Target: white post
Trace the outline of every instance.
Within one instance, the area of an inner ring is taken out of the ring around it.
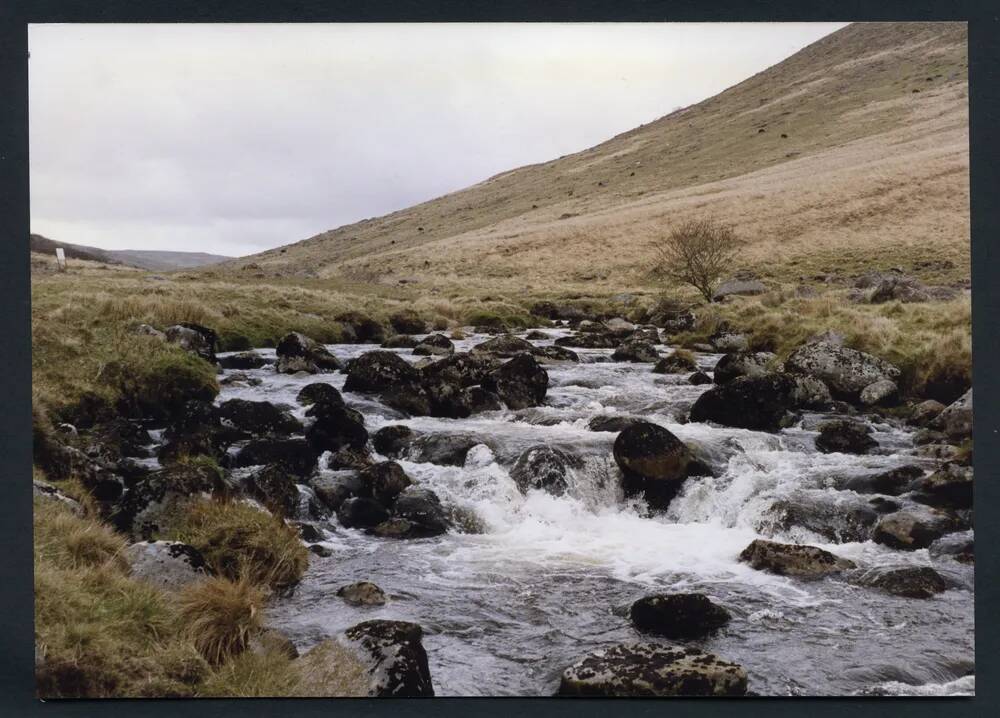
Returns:
[[[61,248],[56,248],[56,255],[59,271],[66,271],[66,260],[65,256],[64,249],[60,247]]]

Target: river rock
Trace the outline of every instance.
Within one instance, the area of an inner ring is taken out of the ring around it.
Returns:
[[[132,577],[165,590],[176,591],[205,578],[209,575],[209,570],[201,553],[192,546],[180,542],[151,540],[131,544],[125,551],[125,556],[129,564]]]
[[[859,399],[860,403],[866,406],[887,406],[896,403],[898,399],[898,387],[895,382],[887,379],[883,379],[874,382],[865,387],[859,394]]]
[[[747,675],[742,667],[692,647],[671,646],[651,643],[625,643],[594,651],[565,670],[562,676],[558,693],[563,696],[642,697],[671,696],[742,696],[747,691]]]
[[[618,433],[635,424],[643,423],[645,420],[640,417],[629,416],[625,415],[598,415],[591,418],[588,424],[588,429],[592,431],[605,432],[613,432]]]
[[[269,361],[259,354],[253,351],[247,351],[219,358],[218,361],[221,367],[225,369],[231,369],[244,370],[259,369],[267,364]]]
[[[716,386],[699,396],[690,410],[690,420],[698,422],[710,421],[723,425],[763,431],[776,431],[781,428],[787,412],[797,406],[797,384],[790,375],[774,373],[757,376],[739,377],[725,384]]]
[[[808,409],[829,409],[833,403],[831,392],[824,382],[814,377],[806,375],[793,375],[796,384],[793,394],[793,400],[796,406]],[[846,411],[852,409],[848,404],[841,408]]]
[[[390,507],[400,493],[413,483],[400,465],[394,461],[385,461],[373,465],[361,471],[359,477],[365,488],[365,494],[372,497],[386,507]]]
[[[417,345],[413,348],[413,354],[421,356],[437,356],[446,355],[454,353],[455,349],[454,345],[451,340],[441,334],[431,334],[426,337]]]
[[[406,334],[397,334],[386,339],[381,345],[382,348],[391,349],[413,349],[421,343],[421,340]]]
[[[925,510],[911,510],[900,511],[884,516],[875,527],[872,538],[876,542],[894,548],[904,550],[915,550],[925,548],[944,535],[959,528],[956,521],[946,514],[931,509]]]
[[[971,508],[973,503],[973,467],[959,465],[953,462],[948,462],[932,474],[914,482],[914,497],[917,501],[934,506],[962,509]]]
[[[865,424],[849,420],[837,419],[821,423],[819,427],[819,435],[815,441],[816,448],[823,453],[837,453],[866,454],[879,445],[871,435],[871,428]]]
[[[552,345],[548,345],[543,347],[533,346],[530,352],[540,363],[567,362],[580,362],[579,355],[571,350],[564,347]]]
[[[313,423],[305,430],[305,437],[316,452],[331,451],[335,452],[345,446],[358,451],[365,449],[368,441],[368,433],[364,425],[364,419],[361,413],[346,406],[337,404],[316,403],[306,412],[306,416],[314,419]]]
[[[945,405],[933,399],[928,399],[916,405],[913,409],[908,421],[912,425],[924,427],[928,426],[946,409]]]
[[[246,481],[246,492],[259,501],[275,514],[284,517],[293,517],[297,515],[300,496],[295,480],[285,468],[280,465],[269,465],[251,475]]]
[[[295,371],[309,371],[308,366],[313,365],[317,371],[334,371],[342,369],[342,363],[321,344],[299,332],[291,332],[283,337],[276,346],[276,354],[278,358],[278,373],[295,373]]]
[[[613,361],[634,362],[656,362],[660,357],[656,350],[654,345],[648,342],[639,340],[628,340],[617,347],[612,354]]]
[[[630,609],[630,618],[634,626],[640,631],[677,639],[697,638],[713,632],[731,620],[727,610],[711,601],[704,594],[692,593],[679,594],[658,594],[645,597],[633,603]]]
[[[974,563],[974,536],[972,530],[948,534],[934,541],[929,548],[930,555],[935,558],[949,557],[961,563],[969,564]]]
[[[876,493],[892,496],[897,496],[907,491],[914,480],[923,476],[924,472],[921,467],[913,465],[905,465],[874,474],[852,477],[844,484],[843,488],[857,493],[866,494]]]
[[[705,385],[713,383],[713,379],[707,374],[698,370],[690,375],[687,380],[690,385]]]
[[[414,697],[433,696],[434,693],[425,650],[422,645],[422,630],[419,625],[403,621],[374,620],[361,623],[345,630],[345,639],[361,656],[367,667],[369,679],[369,695],[380,697]]]
[[[315,404],[343,405],[344,401],[339,391],[333,386],[327,383],[321,382],[313,382],[303,387],[296,396],[296,400],[300,405],[307,406]]]
[[[713,294],[713,301],[721,301],[730,296],[750,296],[763,294],[767,291],[767,287],[761,281],[754,279],[730,279],[720,284]]]
[[[406,425],[390,425],[381,428],[372,435],[372,443],[375,451],[389,458],[399,458],[405,455],[417,434]]]
[[[582,462],[579,458],[559,449],[544,445],[538,445],[525,450],[520,456],[509,474],[523,494],[533,489],[540,489],[557,496],[562,495],[568,487],[568,475],[571,470],[582,468]]]
[[[674,351],[669,356],[659,359],[652,369],[653,373],[662,374],[676,374],[687,373],[697,371],[697,365],[693,357],[690,353],[683,351]]]
[[[345,499],[337,510],[337,517],[344,528],[373,528],[389,518],[389,513],[381,503],[372,498],[360,496]]]
[[[224,402],[218,407],[218,412],[221,419],[228,422],[238,429],[256,436],[273,435],[285,435],[301,432],[303,428],[301,423],[290,414],[265,401],[252,401],[235,398]]]
[[[543,402],[547,392],[548,382],[548,374],[531,355],[526,353],[517,355],[486,376],[482,383],[482,388],[495,394],[511,409],[516,410],[539,405]]]
[[[906,566],[902,567],[877,568],[864,571],[858,576],[854,578],[855,582],[861,585],[882,590],[893,595],[907,598],[926,599],[947,590],[947,584],[944,578],[935,570],[928,566]]]
[[[436,433],[421,435],[415,438],[411,444],[409,452],[409,458],[412,462],[460,466],[464,465],[466,456],[471,448],[481,443],[482,440],[470,434],[457,433],[453,434]]]
[[[972,392],[970,388],[964,395],[943,410],[933,423],[942,430],[951,438],[955,440],[966,438],[972,435],[973,410],[972,397]]]
[[[361,581],[340,587],[337,591],[337,595],[344,599],[344,601],[352,605],[359,606],[380,606],[386,604],[386,596],[382,589],[374,583],[366,581]]]
[[[472,348],[471,352],[481,354],[485,353],[504,358],[510,358],[522,352],[530,352],[534,348],[532,344],[526,340],[510,334],[503,334],[478,344]]]
[[[558,338],[554,342],[556,346],[575,348],[594,348],[605,349],[616,348],[622,341],[609,333],[599,332],[581,332],[572,335]]]
[[[437,495],[429,489],[414,486],[410,486],[397,497],[392,509],[392,518],[405,519],[411,524],[407,535],[412,537],[435,536],[445,533],[449,527],[447,515]]]
[[[786,576],[809,577],[819,577],[853,568],[855,564],[850,560],[838,557],[831,553],[820,548],[806,545],[786,544],[759,539],[752,542],[739,556],[740,560],[750,565],[755,569]]]
[[[796,527],[803,528],[833,543],[867,542],[879,517],[878,512],[864,499],[842,492],[804,492],[796,492],[788,497],[775,500],[758,521],[758,530],[785,533]]]
[[[736,378],[743,376],[761,376],[768,373],[768,366],[775,358],[775,354],[768,352],[738,352],[726,354],[720,358],[713,371],[715,384],[724,384]]]
[[[137,540],[149,540],[166,530],[184,502],[204,494],[224,494],[228,488],[220,471],[208,462],[191,462],[173,464],[154,473],[127,491],[120,500],[112,517],[112,521],[117,528]]]
[[[350,392],[380,392],[404,381],[420,381],[420,372],[392,351],[376,350],[368,352],[353,360],[347,365],[347,379],[344,385],[344,390]]]
[[[866,353],[824,341],[804,345],[793,352],[785,362],[785,370],[791,373],[813,376],[823,381],[837,397],[853,401],[858,399],[860,392],[868,386],[880,380],[896,381],[901,375],[900,370],[890,363]]]
[[[503,360],[490,353],[463,353],[450,355],[427,366],[421,370],[423,377],[431,383],[444,383],[457,384],[463,387],[478,385],[493,371],[503,365]]]
[[[229,463],[235,468],[270,464],[280,464],[297,476],[302,477],[308,476],[315,467],[319,452],[313,449],[309,442],[302,438],[261,438],[250,442],[229,459]]]
[[[749,345],[749,340],[745,334],[728,331],[724,331],[716,334],[709,339],[711,345],[715,351],[727,353],[748,351]]]
[[[643,494],[651,508],[663,510],[667,507],[686,477],[692,458],[689,448],[667,429],[643,420],[623,430],[616,439],[613,448],[614,459],[623,473],[623,486],[628,494]]]
[[[366,484],[360,477],[358,471],[348,470],[342,470],[327,474],[310,477],[309,484],[321,501],[332,511],[337,511],[344,501],[350,498],[364,495],[366,491]]]

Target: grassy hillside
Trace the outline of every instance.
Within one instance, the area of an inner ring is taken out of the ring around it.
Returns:
[[[221,265],[213,270],[300,277],[333,277],[430,287],[462,286],[521,292],[618,290],[648,286],[653,242],[675,221],[710,213],[734,224],[751,243],[740,262],[766,277],[789,280],[821,274],[857,272],[868,268],[898,266],[933,281],[962,281],[969,276],[967,59],[964,23],[865,23],[848,26],[709,100],[678,111],[577,154],[507,172],[472,187],[399,212],[332,230],[289,246]]]

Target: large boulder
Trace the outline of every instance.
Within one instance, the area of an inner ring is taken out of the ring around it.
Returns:
[[[750,296],[763,294],[767,291],[767,287],[761,281],[754,279],[730,279],[720,284],[713,294],[713,301],[721,301],[730,296]]]
[[[963,466],[953,462],[948,462],[936,471],[928,476],[918,479],[913,486],[915,492],[914,497],[917,501],[934,506],[958,509],[967,509],[972,507],[973,501],[973,468],[969,466]]]
[[[785,362],[785,371],[792,373],[813,376],[823,381],[830,389],[836,397],[852,401],[857,400],[864,389],[873,383],[883,380],[897,381],[901,374],[899,368],[872,355],[825,341],[821,341],[804,345],[791,354]]]
[[[265,401],[252,401],[235,398],[223,402],[218,409],[219,416],[224,421],[228,422],[236,428],[256,436],[273,435],[287,435],[301,432],[303,428],[301,423],[290,414]]]
[[[389,514],[386,508],[379,502],[372,498],[360,496],[345,499],[337,509],[337,517],[344,528],[373,528],[389,518]]]
[[[417,382],[420,377],[420,372],[392,351],[376,350],[363,354],[350,362],[347,368],[347,378],[343,390],[353,392],[381,392],[399,383],[409,381]]]
[[[823,453],[837,453],[866,454],[879,445],[871,435],[872,431],[868,425],[852,420],[837,419],[824,422],[819,426],[819,434],[815,441],[816,448]]]
[[[350,605],[361,606],[377,606],[384,605],[386,601],[386,596],[383,590],[377,585],[368,581],[361,581],[340,587],[337,591],[337,595]]]
[[[205,578],[210,574],[203,556],[198,550],[187,544],[179,542],[150,540],[134,543],[127,547],[125,554],[132,577],[168,591],[176,591]]]
[[[534,348],[532,344],[526,340],[510,334],[503,334],[490,339],[474,346],[471,350],[472,353],[481,354],[485,353],[504,358],[510,358],[522,352],[531,352]]]
[[[563,696],[642,697],[674,696],[743,696],[747,689],[747,674],[741,666],[695,648],[649,643],[626,643],[595,651],[565,670],[562,676],[558,693]]]
[[[436,536],[447,532],[450,523],[438,496],[432,490],[411,486],[398,495],[392,509],[392,518],[403,519],[408,523],[406,537]]]
[[[361,479],[357,471],[349,470],[342,470],[327,474],[321,474],[310,478],[309,485],[321,502],[331,510],[337,511],[343,502],[349,498],[365,495],[366,487],[365,482]]]
[[[519,354],[487,375],[482,382],[482,388],[495,394],[511,409],[516,410],[539,405],[545,400],[548,384],[548,374],[530,354]]]
[[[640,631],[675,639],[684,639],[697,638],[713,632],[730,621],[730,615],[727,610],[711,601],[704,594],[692,593],[680,593],[678,594],[658,594],[645,597],[633,603],[630,609],[630,618],[634,626]]]
[[[314,382],[304,386],[298,393],[295,400],[300,404],[306,406],[316,404],[339,405],[343,405],[344,401],[339,391],[333,386],[327,383],[321,382]]]
[[[944,578],[935,570],[928,566],[906,566],[902,567],[878,568],[866,570],[853,579],[859,585],[875,588],[897,596],[908,598],[926,599],[945,591],[948,587]]]
[[[692,456],[687,446],[668,430],[660,426],[643,421],[624,429],[615,440],[613,451],[614,459],[623,473],[623,486],[627,494],[642,494],[653,509],[665,509],[676,494],[687,475]]]
[[[779,532],[786,533],[795,528],[803,528],[833,543],[863,542],[869,539],[873,528],[879,518],[878,513],[866,499],[844,492],[795,492],[791,496],[775,500],[758,520],[757,529],[766,533]]]
[[[191,461],[171,465],[151,474],[145,479],[128,490],[121,498],[111,519],[117,528],[137,540],[148,540],[167,530],[186,502],[203,494],[223,494],[229,491],[219,468],[210,461]]]
[[[761,376],[767,374],[769,365],[775,358],[775,354],[768,352],[737,352],[723,355],[717,363],[713,371],[714,383],[723,384],[742,376]]]
[[[371,620],[356,625],[346,630],[344,635],[347,643],[357,651],[366,665],[369,679],[368,695],[380,697],[421,697],[434,695],[425,649],[422,645],[422,630],[419,625],[403,621]]]
[[[305,431],[306,439],[316,452],[331,451],[335,452],[346,446],[359,451],[364,449],[368,441],[368,433],[364,425],[364,419],[361,413],[346,406],[335,404],[318,403],[313,405],[305,414],[316,419]]]
[[[398,495],[413,483],[399,464],[394,461],[385,461],[373,465],[361,471],[359,477],[364,487],[365,495],[370,496],[386,507],[391,507]]]
[[[267,364],[269,361],[259,354],[253,351],[247,351],[218,358],[219,366],[225,369],[242,370],[259,369]]]
[[[757,539],[741,552],[739,559],[755,569],[785,576],[810,577],[819,577],[853,568],[855,564],[851,561],[837,556],[820,548],[806,545],[785,544],[766,540]]]
[[[639,340],[628,340],[617,347],[612,354],[613,361],[630,362],[656,362],[660,357],[656,350],[654,345],[648,342]]]
[[[957,440],[967,438],[972,435],[973,410],[972,395],[972,389],[969,389],[964,395],[943,410],[934,421],[933,425],[940,428],[951,438]]]
[[[869,296],[869,300],[873,305],[892,301],[898,301],[904,303],[925,302],[931,300],[931,293],[916,278],[900,275],[886,275],[876,285]]]
[[[607,331],[614,336],[621,337],[627,337],[633,333],[636,329],[636,325],[621,317],[614,317],[604,322],[604,326]]]
[[[561,495],[567,490],[569,471],[583,467],[579,458],[560,449],[544,445],[538,445],[525,450],[519,457],[511,470],[510,475],[523,494],[535,488],[555,495]]]
[[[389,425],[381,428],[372,435],[372,445],[376,452],[392,459],[399,458],[405,455],[416,435],[414,431],[405,425]]]
[[[907,492],[913,481],[923,476],[925,470],[915,465],[904,465],[873,474],[852,477],[844,484],[843,488],[861,494],[870,494],[874,493],[892,496],[897,496]]]
[[[309,442],[302,438],[262,438],[250,442],[227,459],[229,464],[235,468],[271,464],[280,464],[297,476],[302,477],[308,476],[315,467],[320,452],[313,449]]]
[[[413,354],[420,356],[441,356],[453,354],[455,350],[453,342],[442,334],[431,334],[423,339],[419,344],[414,347]]]
[[[342,368],[341,362],[322,345],[314,340],[299,332],[291,332],[283,337],[276,346],[276,354],[278,358],[277,370],[281,373],[294,373],[298,371],[307,371],[312,374],[318,371],[336,371]]]
[[[471,448],[483,442],[473,435],[460,433],[452,434],[436,433],[421,435],[415,438],[410,445],[408,458],[413,462],[443,465],[464,466],[466,456]]]
[[[467,387],[481,384],[488,375],[503,364],[502,359],[488,352],[468,353],[463,352],[448,356],[425,367],[421,371],[422,377],[429,382],[437,384],[441,383],[456,384],[463,387]]]
[[[960,528],[955,519],[950,515],[930,509],[921,510],[902,510],[884,516],[874,528],[872,537],[875,542],[897,549],[906,550],[915,550],[929,547],[933,542],[945,535]]]
[[[798,406],[798,386],[793,377],[786,374],[775,373],[756,376],[746,376],[737,378],[725,384],[716,386],[700,395],[690,409],[690,420],[697,422],[711,421],[722,425],[756,430],[775,431],[781,428],[788,412]]]
[[[881,379],[866,386],[859,394],[859,400],[862,405],[869,406],[888,406],[896,403],[899,397],[899,392],[897,384],[893,381],[888,379]]]
[[[275,514],[284,517],[293,517],[297,514],[300,498],[300,494],[294,477],[282,465],[269,465],[249,476],[246,483],[246,492],[259,501]]]

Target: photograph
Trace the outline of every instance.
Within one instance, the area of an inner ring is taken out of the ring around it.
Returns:
[[[30,23],[25,27],[30,201],[32,535],[35,699],[562,697],[974,697],[976,692],[968,22],[792,22]]]

